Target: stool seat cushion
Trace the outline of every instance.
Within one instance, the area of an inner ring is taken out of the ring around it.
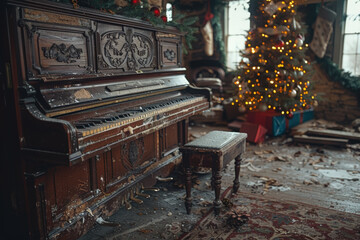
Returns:
[[[219,150],[226,146],[226,145],[239,138],[244,139],[246,139],[247,135],[248,134],[235,132],[217,131],[213,131],[206,134],[206,135],[196,139],[193,141],[184,145],[184,147],[191,147],[209,149],[214,149]]]

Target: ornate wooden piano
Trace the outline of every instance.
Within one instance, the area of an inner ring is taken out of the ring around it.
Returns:
[[[76,239],[90,228],[99,216],[106,217],[141,193],[142,188],[154,185],[157,177],[166,177],[182,158],[177,148],[187,142],[188,118],[209,108],[211,95],[210,90],[191,87],[185,77],[185,70],[182,66],[181,34],[173,27],[157,28],[146,22],[82,8],[73,9],[71,5],[58,4],[50,1],[18,0],[7,0],[1,10],[4,22],[2,47],[6,47],[3,62],[5,70],[1,80],[12,94],[5,99],[13,104],[2,104],[3,108],[15,107],[11,111],[17,132],[19,155],[9,166],[20,166],[24,188],[24,207],[19,207],[25,214],[29,239]]]

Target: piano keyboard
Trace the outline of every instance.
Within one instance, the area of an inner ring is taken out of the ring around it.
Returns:
[[[75,122],[74,124],[83,137],[99,133],[110,129],[119,127],[129,123],[137,121],[158,115],[193,103],[198,102],[204,99],[204,96],[198,97],[191,95],[183,95],[178,97],[146,105],[131,108],[106,114],[98,117]]]

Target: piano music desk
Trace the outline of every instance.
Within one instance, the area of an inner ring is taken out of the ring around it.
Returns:
[[[192,200],[191,197],[191,167],[206,167],[212,169],[211,185],[215,192],[214,209],[215,214],[219,213],[221,205],[220,197],[221,179],[221,169],[225,166],[233,159],[235,159],[235,178],[233,182],[233,192],[236,193],[239,187],[239,177],[241,157],[242,153],[245,151],[247,134],[243,133],[220,131],[213,131],[191,142],[186,144],[182,147],[180,149],[183,155],[183,164],[185,171],[185,177],[186,195],[185,204],[188,215],[191,213]]]

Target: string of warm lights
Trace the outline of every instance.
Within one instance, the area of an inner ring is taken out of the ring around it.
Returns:
[[[309,90],[310,86],[311,68],[310,64],[306,59],[305,53],[309,45],[304,43],[304,30],[301,25],[295,17],[296,11],[295,1],[291,0],[264,0],[259,2],[258,13],[255,17],[256,28],[249,31],[246,42],[246,49],[241,53],[245,60],[239,64],[239,74],[233,81],[237,88],[237,95],[231,104],[239,106],[239,111],[243,112],[247,110],[256,110],[265,111],[269,109],[276,110],[291,117],[293,111],[309,108],[315,101],[315,96],[311,95]]]

